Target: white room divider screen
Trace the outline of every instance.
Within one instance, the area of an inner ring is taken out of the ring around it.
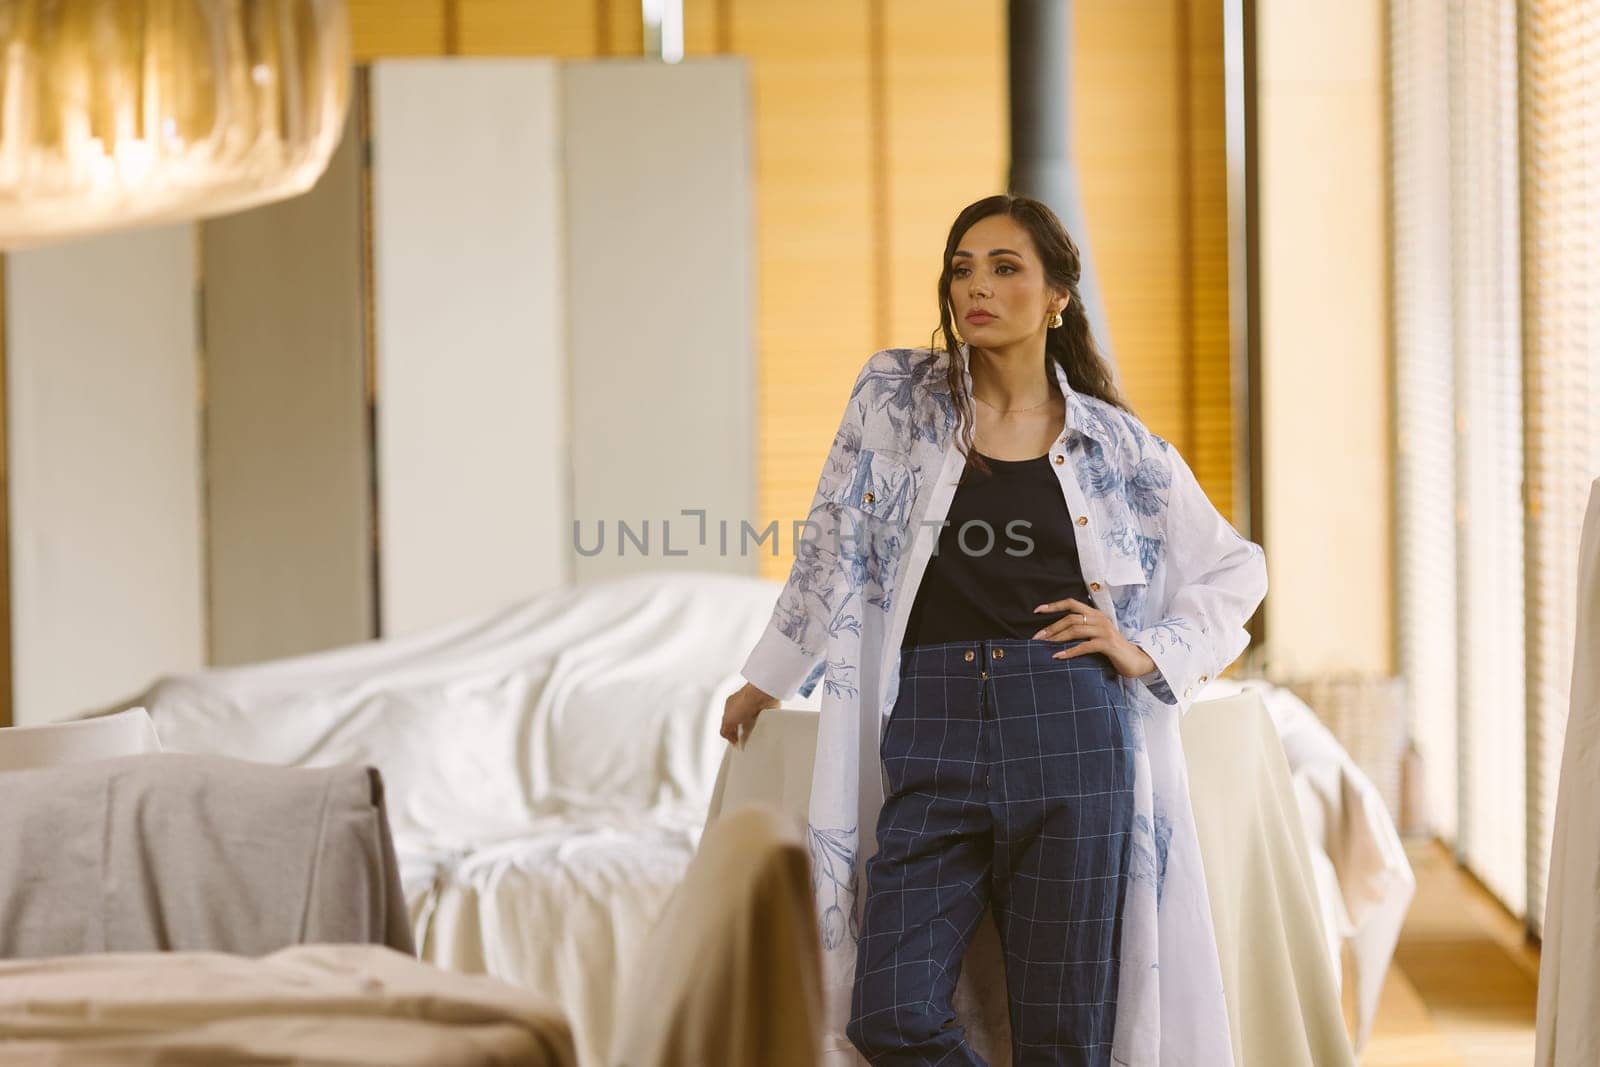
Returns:
[[[308,195],[229,218],[68,244],[7,257],[5,334],[10,375],[10,513],[16,722],[60,718],[131,695],[161,673],[303,653],[450,621],[568,583],[643,569],[686,568],[757,574],[756,558],[697,544],[701,521],[754,519],[753,189],[746,63],[735,56],[679,62],[453,58],[375,62],[337,157]],[[573,520],[584,520],[587,546],[603,522],[607,550],[591,557],[575,551]],[[649,535],[649,550],[618,553],[618,523]],[[673,555],[661,539],[670,520]]]
[[[205,642],[193,226],[123,232],[8,255],[5,292],[13,714],[17,725],[46,721],[117,701],[142,690],[153,670],[190,670],[204,663]]]
[[[676,65],[626,59],[564,65],[565,154],[573,516],[580,524],[586,552],[572,556],[575,579],[582,580],[638,571],[680,568],[758,574],[757,546],[742,552],[737,537],[743,519],[756,526],[755,414],[756,384],[752,149],[744,61],[734,56]],[[619,520],[651,528],[650,552],[619,555]],[[602,525],[607,535],[603,550],[590,555]],[[662,537],[669,528],[673,553],[666,556]],[[684,511],[704,510],[704,543],[699,518]],[[728,552],[721,550],[723,528],[728,529]]]
[[[374,517],[367,408],[367,342],[362,209],[363,167],[359,109],[351,109],[346,134],[318,185],[298,198],[203,223],[205,443],[210,662],[228,664],[293,655],[364,640],[375,634]]]
[[[569,425],[565,309],[568,275],[561,196],[560,71],[556,61],[422,59],[375,62],[370,79],[374,346],[377,402],[376,452],[381,631],[400,634],[515,599],[567,581],[571,569],[563,543],[571,507],[566,472]]]
[[[673,550],[692,544],[698,523],[679,514],[685,508],[745,517],[754,499],[751,173],[744,62],[729,57],[682,63],[444,58],[374,62],[352,124],[360,140],[309,196],[264,210],[277,218],[206,223],[208,248],[226,241],[235,273],[207,267],[207,309],[230,307],[249,324],[208,324],[212,373],[213,523],[223,495],[234,504],[226,525],[257,532],[213,547],[213,622],[217,654],[230,662],[420,629],[563,584],[635,570],[682,567],[755,573],[754,558],[664,555],[660,522],[674,517]],[[326,403],[261,413],[263,363],[271,363],[281,389],[316,382]],[[252,516],[252,504],[296,484],[324,504]],[[618,524],[650,532],[649,554],[618,555]],[[271,265],[274,314],[265,317],[248,264]],[[604,525],[605,551],[589,557],[574,550],[575,521],[588,548]],[[322,628],[295,627],[291,619],[319,604],[326,609]],[[308,439],[332,459],[327,469],[303,460]],[[350,462],[365,472],[362,500],[351,499]],[[267,560],[281,577],[273,588],[253,577]],[[353,285],[348,267],[370,246],[365,272]],[[220,456],[214,450],[242,436],[255,444]],[[341,573],[309,590],[297,586],[333,568]],[[272,346],[300,345],[299,353],[272,359]],[[347,559],[352,536],[360,536],[361,563]]]

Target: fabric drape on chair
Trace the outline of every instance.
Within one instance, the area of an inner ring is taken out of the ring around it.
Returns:
[[[821,959],[806,851],[791,819],[770,806],[752,804],[710,823],[684,880],[662,914],[624,990],[609,1064],[619,1067],[816,1067],[823,1025]]]
[[[203,950],[257,956],[296,944],[318,942],[381,943],[413,956],[414,946],[377,770],[352,764],[317,769],[280,767],[218,757],[163,752],[0,774],[0,957],[42,957],[106,951]]]

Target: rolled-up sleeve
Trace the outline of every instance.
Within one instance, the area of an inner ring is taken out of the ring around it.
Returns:
[[[1155,621],[1128,636],[1130,641],[1150,654],[1156,668],[1140,678],[1154,696],[1186,713],[1198,691],[1242,653],[1249,643],[1248,622],[1263,600],[1268,587],[1263,549],[1242,536],[1212,504],[1182,456],[1169,444],[1163,442],[1170,460],[1171,482],[1164,534],[1168,593]]]
[[[837,580],[837,555],[819,537],[794,542],[794,562],[767,626],[739,672],[758,689],[780,700],[796,695],[809,696],[823,672]],[[808,515],[811,533],[837,528],[827,514],[842,488],[847,486],[860,451],[865,392],[874,359],[869,358],[858,373],[820,476]]]

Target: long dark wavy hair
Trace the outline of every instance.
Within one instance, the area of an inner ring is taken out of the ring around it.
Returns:
[[[1071,388],[1130,412],[1092,335],[1080,292],[1081,262],[1079,250],[1056,214],[1045,203],[1029,197],[998,194],[976,201],[957,214],[947,237],[938,288],[941,324],[932,337],[934,349],[943,347],[948,354],[948,386],[959,417],[958,435],[964,455],[987,474],[990,468],[973,451],[974,408],[972,398],[963,387],[963,371],[949,293],[954,267],[953,256],[963,235],[977,222],[989,216],[1004,214],[1021,224],[1030,234],[1050,285],[1070,294],[1070,302],[1062,313],[1062,327],[1047,329],[1046,356],[1062,367]],[[1044,378],[1051,389],[1056,387],[1053,371],[1047,365]]]

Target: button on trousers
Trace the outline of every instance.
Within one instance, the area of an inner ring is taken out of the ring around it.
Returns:
[[[1004,638],[914,646],[901,651],[901,685],[880,745],[886,797],[877,824],[877,853],[866,863],[866,893],[847,1037],[875,1065],[980,1064],[950,1006],[962,959],[985,911],[991,905],[1005,959],[1014,1064],[1109,1065],[1118,983],[1117,952],[1133,815],[1133,764],[1124,681],[1099,652],[1057,661],[1051,654],[1083,643]]]

